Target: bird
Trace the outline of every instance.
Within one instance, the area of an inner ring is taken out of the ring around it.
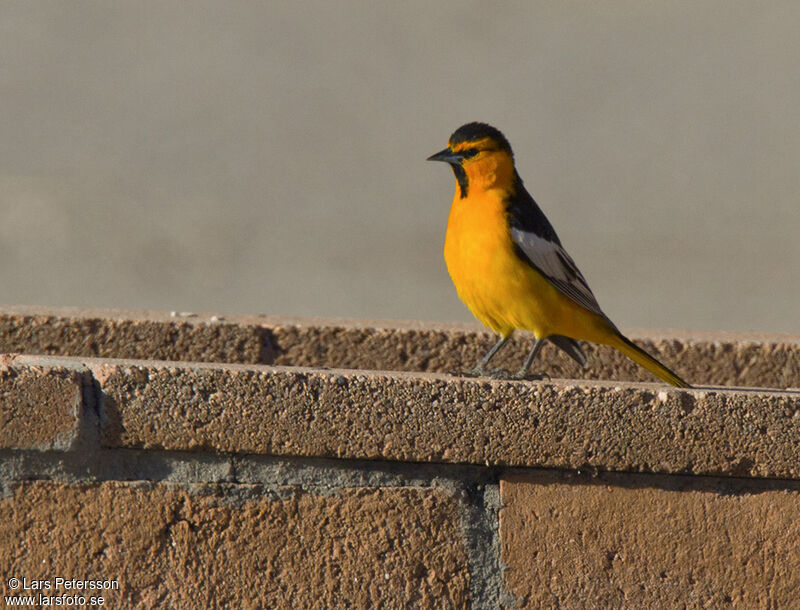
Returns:
[[[540,378],[544,375],[529,375],[529,369],[545,341],[550,341],[585,369],[586,359],[578,340],[611,346],[662,380],[674,386],[688,388],[690,384],[623,335],[600,307],[585,278],[563,246],[551,223],[525,187],[517,171],[511,146],[501,131],[487,123],[471,122],[461,126],[451,135],[446,148],[430,156],[427,160],[444,162],[450,165],[455,175],[456,185],[448,220],[444,246],[444,257],[449,274],[460,298],[480,322],[500,337],[475,367],[464,375],[519,379]],[[515,330],[533,331],[535,341],[520,370],[512,376],[502,369],[489,369],[490,361],[508,341]]]

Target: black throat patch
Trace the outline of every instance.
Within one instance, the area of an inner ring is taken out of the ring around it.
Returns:
[[[451,164],[454,173],[460,190],[460,198],[462,199],[467,197],[468,191],[468,180],[467,175],[463,167],[459,164]]]

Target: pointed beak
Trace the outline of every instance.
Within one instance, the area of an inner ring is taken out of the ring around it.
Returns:
[[[440,161],[448,163],[454,165],[459,165],[463,157],[459,154],[454,152],[448,147],[439,152],[436,153],[427,158],[428,161]]]

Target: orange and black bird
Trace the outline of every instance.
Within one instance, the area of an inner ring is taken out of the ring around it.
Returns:
[[[516,329],[533,331],[536,340],[521,369],[512,378],[527,379],[529,368],[545,340],[549,340],[584,367],[587,360],[577,340],[610,345],[664,381],[678,387],[691,387],[687,382],[626,338],[603,312],[585,279],[563,246],[551,224],[525,187],[515,168],[513,152],[507,138],[497,129],[482,122],[464,124],[451,135],[447,148],[431,156],[427,160],[444,161],[452,167],[456,180],[456,188],[449,216],[444,249],[444,256],[449,273],[460,297],[479,321],[499,335],[499,340],[468,375],[506,376],[504,370],[487,368],[491,359],[505,344]]]

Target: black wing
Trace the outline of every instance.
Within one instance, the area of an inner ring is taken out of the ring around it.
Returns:
[[[552,226],[517,176],[516,181],[516,192],[508,201],[507,209],[511,236],[517,255],[537,270],[561,292],[586,309],[607,319],[600,307],[587,282],[568,253],[564,250],[556,233]]]

